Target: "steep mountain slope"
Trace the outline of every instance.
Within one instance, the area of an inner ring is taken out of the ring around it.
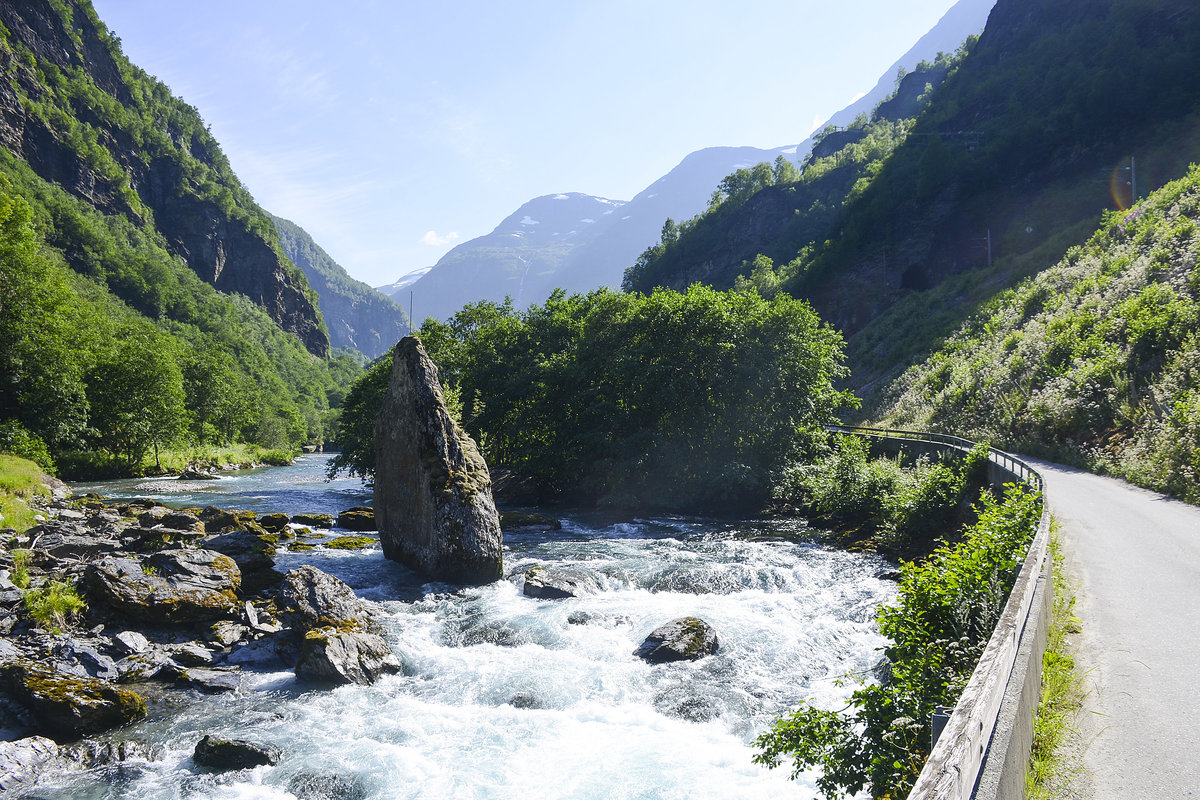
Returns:
[[[312,292],[300,272],[281,254],[273,226],[239,182],[194,108],[171,96],[168,89],[129,63],[87,2],[69,4],[58,0],[26,0],[0,4],[0,72],[0,144],[11,154],[30,165],[41,178],[60,185],[104,214],[127,214],[158,229],[168,248],[204,280],[224,292],[238,292],[260,304],[282,328],[296,335],[313,354],[327,355],[328,339]]]
[[[307,232],[294,223],[272,215],[283,251],[294,264],[302,270],[310,285],[318,295],[321,313],[327,325],[332,346],[353,348],[374,359],[396,343],[409,329],[407,315],[393,300],[364,283],[355,280],[316,243]]]
[[[1200,16],[1193,4],[1170,0],[1083,0],[1048,4],[1029,0],[999,0],[982,35],[956,71],[931,93],[929,104],[903,142],[861,183],[856,183],[843,209],[805,242],[785,234],[802,221],[783,228],[762,225],[759,209],[781,190],[770,186],[732,215],[720,235],[743,245],[716,266],[694,257],[670,275],[670,284],[678,286],[714,273],[727,282],[731,274],[760,272],[753,282],[810,298],[823,315],[850,334],[849,349],[858,388],[876,386],[881,376],[934,346],[983,298],[1050,263],[1094,229],[1101,210],[1129,203],[1133,166],[1139,194],[1182,174],[1189,160],[1200,159],[1200,140],[1195,135],[1200,103]],[[773,256],[770,271],[746,258],[751,251]]]
[[[797,145],[768,149],[749,147],[712,147],[689,154],[679,164],[625,204],[619,213],[596,218],[589,237],[564,248],[560,242],[525,241],[521,256],[526,262],[515,262],[511,251],[500,255],[495,249],[494,233],[455,248],[416,283],[379,288],[388,295],[413,290],[417,317],[446,318],[465,303],[483,299],[498,301],[510,295],[519,307],[544,300],[555,286],[571,292],[585,292],[601,286],[618,287],[624,272],[645,249],[657,241],[667,218],[684,221],[704,211],[717,184],[728,174],[783,155],[792,160],[803,159],[818,138],[812,135]],[[914,70],[921,61],[934,59],[939,52],[952,52],[969,36],[979,33],[995,0],[960,0],[903,56],[895,62],[870,91],[834,115],[827,124],[837,126],[849,124],[893,92],[898,70]],[[523,264],[535,264],[532,284]],[[519,219],[527,212],[519,209],[513,216]]]
[[[1083,247],[1073,247],[1062,261],[987,304],[952,335],[937,352],[893,382],[878,414],[895,425],[947,431],[1116,473],[1142,484],[1200,502],[1200,233],[1200,168],[1193,167],[1186,178],[1169,184],[1127,212],[1111,214],[1105,226]]]

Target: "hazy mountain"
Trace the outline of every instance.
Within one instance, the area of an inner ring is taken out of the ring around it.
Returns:
[[[415,316],[446,318],[468,302],[484,299],[499,301],[510,295],[518,308],[544,300],[556,286],[578,293],[602,286],[619,287],[625,268],[631,265],[645,248],[657,242],[665,219],[686,220],[703,211],[720,179],[739,169],[784,155],[798,163],[808,154],[813,140],[811,136],[798,144],[769,149],[750,147],[713,147],[690,153],[679,164],[625,204],[581,194],[551,195],[529,201],[489,234],[455,247],[422,277],[405,284],[402,279],[379,290],[394,295],[405,289],[413,292]],[[827,124],[841,126],[870,111],[894,89],[899,69],[912,70],[921,60],[933,60],[939,51],[953,52],[968,36],[979,33],[995,0],[959,0],[936,25],[886,71],[870,91],[831,117]],[[518,225],[525,216],[539,217],[529,206],[557,196],[579,204],[579,209],[564,205],[565,220],[593,219],[593,223],[564,223],[555,229],[561,237],[535,235],[533,226]],[[597,214],[585,208],[589,200],[615,204]],[[578,230],[574,238],[562,239],[573,227]],[[512,232],[524,233],[516,247]]]
[[[409,328],[407,316],[397,303],[366,284],[351,278],[341,266],[318,245],[304,229],[292,222],[272,215],[284,253],[303,273],[319,297],[320,310],[327,325],[331,346],[354,348],[372,358],[379,356],[406,334]]]

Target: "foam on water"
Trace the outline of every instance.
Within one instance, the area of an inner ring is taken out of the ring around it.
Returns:
[[[675,517],[618,523],[573,515],[560,531],[507,535],[504,556],[508,580],[466,590],[430,583],[384,559],[379,549],[280,553],[281,571],[309,562],[346,580],[373,608],[405,670],[374,685],[313,692],[284,672],[257,676],[241,691],[167,711],[119,735],[160,742],[165,758],[95,775],[60,777],[38,790],[39,796],[131,798],[291,798],[288,782],[300,774],[332,774],[356,781],[371,798],[705,798],[816,797],[811,781],[789,782],[786,769],[770,771],[753,764],[751,742],[774,718],[804,700],[835,708],[850,690],[835,679],[873,666],[882,642],[872,623],[875,608],[890,597],[894,587],[876,577],[881,561],[791,540],[803,526],[795,522],[727,522]],[[712,623],[722,644],[717,654],[695,662],[650,666],[631,653],[657,625],[689,614]],[[285,755],[275,768],[211,775],[195,769],[189,758],[197,740],[206,733],[278,745]],[[533,564],[590,572],[602,589],[582,597],[551,601],[527,598],[520,592],[521,575]]]

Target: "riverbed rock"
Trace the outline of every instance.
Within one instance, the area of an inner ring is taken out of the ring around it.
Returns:
[[[332,528],[334,524],[334,519],[332,515],[328,514],[304,513],[292,515],[292,521],[294,524],[325,529]]]
[[[226,555],[234,560],[243,576],[273,568],[276,551],[273,545],[254,534],[244,530],[233,530],[205,536],[198,543],[200,547]]]
[[[709,624],[696,617],[685,617],[670,622],[654,630],[633,653],[651,664],[698,659],[716,652],[719,646],[719,642],[714,630]]]
[[[164,527],[175,530],[194,531],[204,531],[203,523],[198,516],[189,512],[181,510],[176,511],[172,511],[162,517],[159,523]]]
[[[297,678],[324,683],[370,685],[385,675],[399,672],[403,667],[381,636],[356,630],[340,630],[334,627],[320,627],[307,632],[301,645],[299,661],[295,670]]]
[[[299,800],[365,800],[367,793],[366,789],[356,778],[330,774],[298,773],[292,777],[287,786],[288,790]]]
[[[241,675],[235,671],[210,669],[199,667],[185,669],[182,675],[183,679],[196,688],[207,693],[218,693],[235,691],[241,686]]]
[[[89,598],[93,604],[104,605],[134,618],[152,622],[180,623],[210,621],[233,615],[241,608],[236,593],[242,581],[240,571],[231,557],[209,550],[198,549],[161,551],[142,559],[132,557],[108,556],[88,565],[85,575]]]
[[[45,733],[63,742],[82,736],[97,734],[147,716],[145,701],[139,694],[130,690],[116,687],[103,680],[62,675],[26,659],[16,659],[3,665],[3,672],[16,698],[29,709]]]
[[[252,768],[263,765],[273,765],[278,763],[281,753],[280,748],[270,745],[264,745],[242,740],[228,740],[206,735],[197,743],[192,759],[197,765],[220,771]]]
[[[418,339],[409,335],[395,346],[390,383],[375,425],[375,514],[384,555],[438,580],[469,584],[486,583],[502,578],[502,534],[491,491],[489,468],[472,439],[456,424],[445,407],[437,371]]]
[[[546,514],[534,512],[523,512],[509,511],[501,515],[500,522],[501,526],[504,531],[521,529],[543,531],[561,530],[562,526],[561,521],[555,517]]]
[[[352,588],[339,579],[314,567],[306,565],[291,571],[285,575],[276,600],[276,605],[282,618],[289,626],[305,631],[324,626],[333,625],[343,629],[358,628],[366,632],[379,633],[381,629]]]
[[[257,520],[260,525],[269,532],[278,532],[284,529],[288,525],[291,520],[288,514],[280,512],[275,512],[262,515]]]
[[[524,596],[542,599],[561,599],[579,597],[599,591],[600,585],[594,576],[581,572],[552,569],[536,566],[525,571],[523,591]]]
[[[340,512],[337,518],[337,527],[355,531],[376,531],[377,527],[374,509],[367,507],[356,507]]]
[[[13,741],[0,741],[0,792],[5,792],[35,781],[42,772],[47,770],[57,762],[59,746],[51,739],[40,736],[33,736]]]

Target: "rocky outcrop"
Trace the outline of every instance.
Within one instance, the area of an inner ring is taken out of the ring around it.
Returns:
[[[375,426],[375,514],[384,556],[438,579],[460,583],[484,583],[500,579],[502,538],[498,515],[492,498],[490,473],[474,442],[451,418],[445,406],[436,369],[418,339],[406,336],[395,348],[390,383]]]
[[[709,624],[696,617],[685,617],[668,623],[654,630],[634,652],[634,654],[652,664],[698,659],[716,652],[719,645],[715,632]]]
[[[3,673],[12,691],[32,713],[44,731],[62,741],[68,741],[82,735],[96,734],[134,721],[146,715],[145,700],[135,692],[114,686],[104,680],[66,675],[24,659],[17,659],[4,664]]]
[[[295,335],[313,355],[327,356],[330,344],[313,296],[304,278],[278,250],[271,223],[229,171],[227,161],[194,109],[176,98],[150,99],[161,107],[146,114],[155,124],[154,136],[139,133],[137,142],[127,126],[78,103],[61,117],[36,113],[26,99],[58,109],[62,104],[40,76],[53,68],[69,75],[80,69],[102,91],[136,114],[143,113],[134,99],[123,69],[128,64],[117,43],[80,9],[66,19],[49,0],[0,3],[0,18],[11,44],[0,51],[0,69],[11,78],[0,82],[0,146],[27,162],[41,178],[58,185],[106,214],[124,214],[144,224],[139,203],[152,212],[153,222],[173,253],[183,259],[195,273],[221,291],[243,294],[264,309],[281,328]],[[111,157],[98,160],[73,142],[85,124],[95,144]],[[37,66],[29,67],[13,53],[15,43],[32,53]]]
[[[276,601],[282,617],[302,637],[295,671],[298,678],[321,683],[344,684],[350,683],[369,684],[388,674],[400,671],[401,665],[381,635],[382,629],[350,587],[335,577],[306,565],[286,574]]]
[[[234,613],[240,606],[236,593],[241,583],[240,571],[232,558],[209,550],[170,550],[155,553],[145,558],[108,556],[89,565],[85,574],[90,599],[132,617],[153,622],[185,623],[216,620]]]

